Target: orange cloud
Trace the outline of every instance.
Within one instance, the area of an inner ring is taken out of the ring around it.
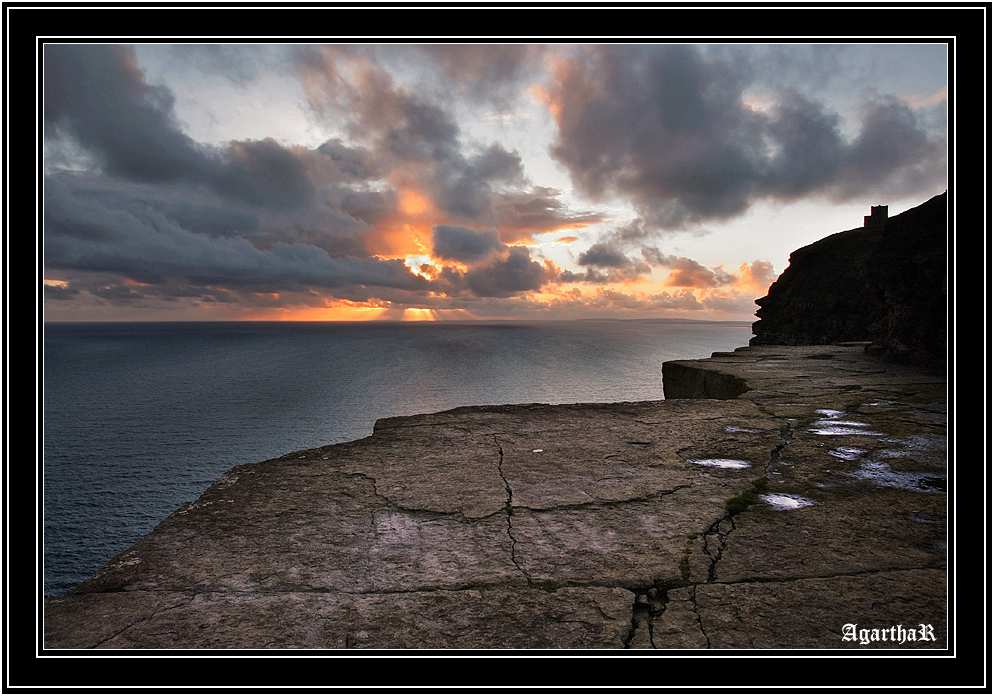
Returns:
[[[387,258],[405,258],[429,255],[431,248],[432,228],[442,217],[430,197],[423,192],[410,187],[405,183],[396,183],[394,187],[398,192],[396,207],[388,214],[374,222],[371,229],[364,233],[363,241],[368,253]],[[403,178],[399,172],[394,172],[395,178]]]
[[[402,212],[407,215],[416,216],[426,212],[431,206],[430,202],[423,196],[412,191],[406,191],[401,195],[400,206]]]
[[[743,262],[739,268],[739,285],[746,289],[754,291],[759,291],[759,296],[765,294],[771,284],[777,279],[771,262],[756,260],[751,263]]]
[[[364,235],[364,245],[369,253],[384,258],[406,258],[412,256],[426,255],[431,247],[430,243],[431,233],[430,226],[407,223],[395,218],[377,224],[374,228]]]
[[[550,91],[538,83],[527,90],[530,95],[546,107],[557,123],[562,125],[563,109],[563,101],[561,92]],[[551,57],[547,62],[549,72],[553,77],[555,84],[561,87],[569,82],[574,72],[571,62],[567,58],[557,57]]]
[[[530,95],[547,108],[558,124],[561,113],[561,105],[558,99],[554,98],[542,85],[536,84],[528,88],[528,94]]]
[[[924,97],[916,94],[904,94],[900,95],[900,99],[906,103],[912,108],[917,109],[935,105],[947,101],[947,87],[943,87],[933,95]]]

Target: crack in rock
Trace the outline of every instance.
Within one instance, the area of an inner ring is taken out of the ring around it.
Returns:
[[[735,529],[734,516],[729,514],[714,522],[705,532],[703,550],[710,560],[707,579],[704,584],[711,584],[715,582],[717,565],[721,558],[726,546],[726,539]]]
[[[513,513],[513,491],[509,483],[503,470],[504,456],[503,450],[496,435],[492,435],[498,451],[498,461],[497,470],[500,477],[504,484],[506,495],[506,500],[504,508],[507,518],[507,534],[511,543],[511,560],[514,565],[521,573],[529,584],[532,584],[532,579],[520,564],[516,556],[516,540],[513,533],[512,519]]]
[[[193,601],[194,597],[188,597],[183,600],[170,605],[157,608],[151,611],[149,615],[141,618],[126,625],[119,630],[94,644],[91,648],[99,648],[121,635],[137,626],[146,625],[154,619],[157,615],[189,604]],[[164,632],[158,635],[166,635],[171,632]]]
[[[645,625],[646,637],[650,647],[655,649],[654,634],[654,621],[665,612],[668,601],[666,591],[655,587],[651,587],[643,590],[636,591],[636,597],[633,603],[631,625],[628,636],[623,642],[625,649],[632,649],[638,637],[639,630]]]
[[[772,470],[779,461],[781,452],[793,441],[794,427],[789,418],[779,432],[781,440],[779,444],[775,446],[771,452],[770,459],[764,470],[764,476],[769,478]]]
[[[703,622],[697,602],[697,595],[696,597],[697,586],[695,584],[689,588],[688,594],[693,608],[693,612],[696,617],[700,631],[706,642],[706,646],[709,650],[711,647],[711,642],[707,633],[704,629]]]

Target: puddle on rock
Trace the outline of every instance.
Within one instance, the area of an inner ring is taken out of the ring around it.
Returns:
[[[809,429],[811,433],[822,435],[883,435],[881,433],[864,429],[871,427],[869,424],[857,421],[847,420],[839,420],[847,414],[842,411],[831,409],[816,409],[816,413],[820,414],[824,417],[815,421]]]
[[[726,425],[723,429],[727,432],[736,432],[753,433],[757,433],[761,431],[751,428],[730,425]]]
[[[689,460],[690,463],[717,468],[735,469],[748,468],[752,465],[745,461],[732,459],[712,458],[710,459],[699,459]]]
[[[796,509],[816,504],[815,501],[796,495],[780,494],[761,494],[760,498],[765,502],[775,509],[782,510]]]
[[[946,476],[928,473],[908,472],[895,472],[886,464],[881,462],[865,460],[858,471],[845,473],[845,475],[863,480],[871,481],[881,486],[899,488],[906,490],[940,493],[946,491]]]
[[[865,450],[851,447],[840,447],[830,451],[829,454],[843,460],[856,460],[863,454],[865,454]]]
[[[946,467],[946,437],[942,435],[932,435],[922,434],[903,439],[887,439],[886,443],[899,445],[874,453],[878,456],[891,459],[904,457],[908,457],[931,466],[942,468]]]

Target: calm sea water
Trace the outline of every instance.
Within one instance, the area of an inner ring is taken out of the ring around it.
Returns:
[[[179,506],[194,500],[231,466],[260,461],[293,451],[368,437],[377,418],[433,412],[466,405],[640,401],[662,399],[661,361],[704,357],[747,344],[752,332],[748,323],[577,321],[513,323],[206,323],[46,324],[44,328],[43,438],[44,522],[44,582],[46,595],[64,595],[118,553],[139,540]]]

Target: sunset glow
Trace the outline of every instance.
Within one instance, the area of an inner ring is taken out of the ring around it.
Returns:
[[[407,215],[415,216],[423,213],[428,210],[429,206],[428,200],[416,193],[409,191],[403,194],[401,200],[401,210]]]
[[[430,309],[418,308],[406,308],[404,311],[403,321],[436,321],[437,319],[434,311]]]
[[[45,146],[45,318],[51,320],[159,319],[362,320],[420,321],[483,318],[681,317],[754,320],[755,302],[786,267],[792,251],[829,234],[859,226],[870,205],[886,203],[893,216],[946,188],[946,56],[942,44],[705,44],[461,44],[457,45],[95,44],[48,43],[44,50]]]

